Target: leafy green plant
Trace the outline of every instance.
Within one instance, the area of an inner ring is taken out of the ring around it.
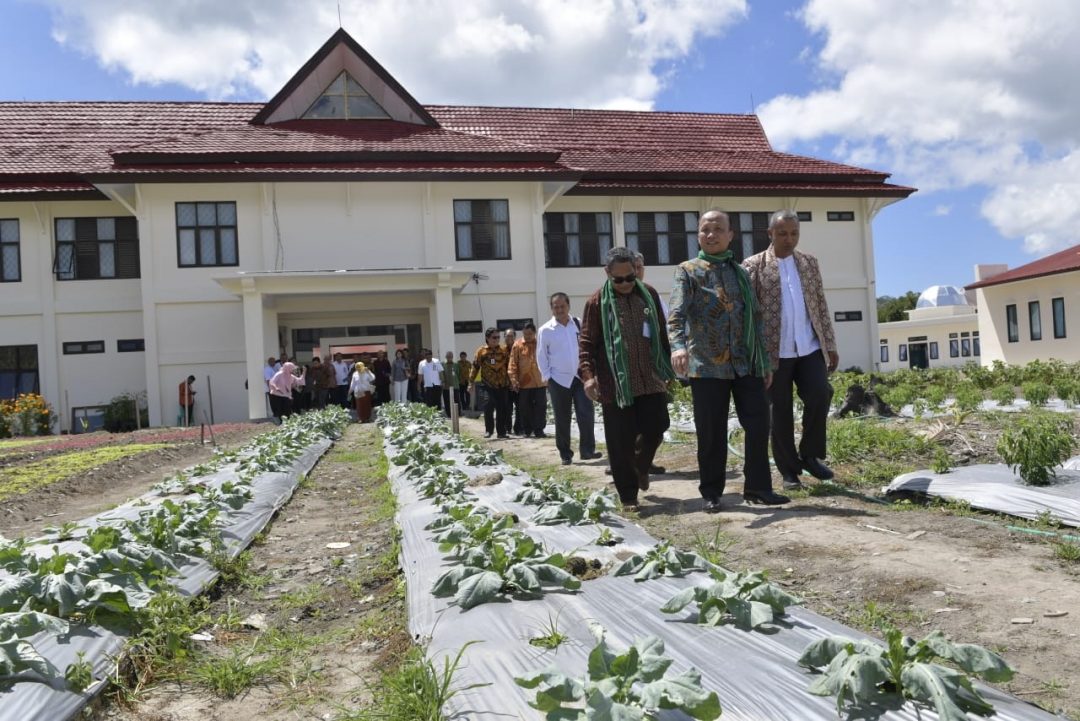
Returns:
[[[606,546],[614,546],[623,541],[623,537],[614,533],[611,528],[604,526],[601,530],[597,538],[594,542],[595,545]]]
[[[91,663],[85,660],[85,652],[81,651],[77,653],[77,660],[69,665],[65,670],[64,677],[69,688],[76,692],[80,693],[90,686],[94,682],[93,673],[93,667]]]
[[[1050,395],[1050,387],[1045,383],[1034,381],[1022,383],[1021,390],[1024,399],[1028,401],[1033,406],[1044,406],[1049,399]]]
[[[707,570],[708,564],[698,553],[674,549],[669,543],[661,541],[643,554],[635,554],[615,568],[613,575],[618,576],[634,574],[636,581],[650,580],[664,576],[681,577],[689,572]]]
[[[1072,428],[1072,420],[1067,414],[1045,413],[1026,413],[1004,429],[998,441],[996,449],[1004,462],[1017,472],[1025,483],[1039,486],[1049,484],[1051,478],[1056,476],[1054,468],[1068,458],[1075,444]]]
[[[527,689],[537,689],[531,706],[545,713],[548,721],[600,721],[604,719],[631,721],[655,717],[655,712],[662,709],[679,709],[696,720],[711,721],[722,713],[716,692],[707,692],[701,685],[700,673],[694,668],[672,676],[666,674],[673,660],[664,655],[664,642],[653,635],[636,640],[623,654],[616,654],[606,642],[604,629],[594,626],[593,631],[597,644],[589,654],[587,676],[582,678],[567,676],[554,667],[536,673],[514,678],[517,684]]]
[[[549,614],[546,622],[539,635],[534,636],[529,639],[529,644],[541,648],[552,650],[556,649],[570,638],[560,630],[559,621],[560,613],[553,617]]]
[[[739,627],[749,630],[773,622],[775,614],[783,615],[787,606],[797,604],[800,600],[767,581],[765,572],[731,573],[715,567],[708,570],[714,582],[707,586],[692,587],[682,590],[660,608],[663,613],[677,613],[692,603],[698,604],[697,623],[704,625],[715,626],[730,621]]]
[[[493,538],[482,544],[465,550],[460,557],[461,564],[446,571],[433,582],[432,593],[437,597],[454,596],[454,600],[463,610],[507,596],[523,598],[538,598],[546,588],[580,589],[580,581],[564,569],[565,559],[561,554],[546,555],[542,545],[524,533],[512,532],[506,536]]]
[[[60,678],[60,672],[51,662],[39,653],[27,639],[38,633],[46,631],[56,634],[65,633],[68,629],[68,624],[59,619],[42,613],[32,612],[0,613],[0,677],[7,677],[26,671],[33,671],[46,680]]]
[[[973,383],[965,381],[957,384],[954,390],[954,420],[958,425],[964,421],[968,415],[979,409],[980,405],[984,399],[984,392]]]
[[[939,474],[944,474],[949,472],[951,468],[951,460],[947,451],[941,447],[935,449],[933,461],[931,467],[932,471]]]
[[[995,709],[976,691],[967,673],[992,682],[1003,682],[1011,679],[1014,673],[1001,657],[976,645],[952,643],[938,630],[917,641],[903,635],[898,629],[890,628],[886,633],[887,646],[883,647],[874,642],[834,636],[816,641],[806,648],[799,660],[800,665],[821,673],[807,689],[812,693],[823,696],[836,696],[838,712],[842,714],[846,705],[871,706],[908,701],[935,709],[941,721],[966,721],[968,712],[989,716]],[[934,662],[939,659],[955,665],[960,671]]]
[[[990,398],[995,401],[1001,406],[1007,406],[1012,405],[1015,399],[1015,390],[1013,386],[1009,385],[1000,385],[990,389]]]

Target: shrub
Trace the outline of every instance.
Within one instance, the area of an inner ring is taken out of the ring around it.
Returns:
[[[1050,394],[1050,388],[1045,383],[1037,381],[1030,381],[1022,384],[1021,391],[1024,399],[1034,406],[1042,406],[1049,400]]]
[[[1015,399],[1015,390],[1013,386],[1009,385],[1000,385],[993,388],[990,392],[990,397],[1001,406],[1011,405]]]
[[[116,396],[111,399],[104,412],[104,429],[113,433],[134,431],[137,427],[147,427],[149,423],[148,410],[142,408],[142,394],[136,394],[128,392]],[[136,424],[135,409],[136,402],[139,406],[140,420]]]
[[[1055,380],[1052,386],[1055,394],[1057,398],[1067,405],[1073,402],[1073,397],[1080,393],[1080,384],[1068,377],[1063,377]]]
[[[957,384],[954,394],[955,402],[955,406],[959,412],[968,413],[977,410],[984,397],[983,392],[973,383],[966,381]]]
[[[1019,418],[1009,427],[1004,430],[997,444],[997,450],[1005,463],[1018,472],[1024,482],[1033,485],[1047,485],[1055,474],[1054,467],[1066,460],[1074,447],[1072,420],[1068,415],[1052,413],[1030,413]]]
[[[14,400],[0,401],[0,437],[15,435],[49,435],[57,420],[56,414],[40,394],[21,394]]]

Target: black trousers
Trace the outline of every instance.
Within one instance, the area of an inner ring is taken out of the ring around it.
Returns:
[[[487,385],[486,390],[487,399],[484,409],[485,429],[487,433],[497,432],[498,437],[506,436],[509,430],[508,408],[509,404],[509,388],[494,388]]]
[[[623,504],[637,504],[639,476],[647,472],[654,459],[656,451],[670,423],[669,419],[666,393],[654,393],[635,397],[633,405],[621,409],[614,403],[606,403],[602,405],[605,438],[613,480]]]
[[[798,476],[802,470],[802,458],[813,458],[824,459],[826,455],[826,423],[833,395],[823,354],[817,351],[808,355],[795,358],[781,358],[769,392],[772,424],[771,439],[773,457],[778,471]],[[793,399],[793,383],[803,404],[802,435],[797,453],[794,441]]]
[[[518,398],[517,417],[520,423],[520,433],[524,435],[530,435],[543,431],[546,424],[546,390],[543,386],[536,388],[522,388],[517,392]]]
[[[769,410],[763,379],[755,376],[742,376],[734,379],[690,378],[697,438],[699,474],[699,490],[703,498],[718,498],[723,494],[726,482],[727,442],[727,429],[730,397],[734,396],[737,416],[745,434],[744,453],[744,492],[762,494],[770,492],[772,487],[768,456]]]
[[[459,386],[458,392],[461,410],[471,410],[471,396],[468,390],[468,383],[464,383]]]
[[[423,395],[425,404],[432,407],[439,408],[440,406],[442,391],[442,385],[425,386]]]
[[[293,409],[292,397],[284,397],[271,394],[269,396],[273,416],[279,420],[292,415]]]
[[[459,403],[459,392],[457,388],[453,388],[446,386],[442,386],[441,397],[441,407],[447,418],[452,418],[451,399],[451,389],[453,392],[453,403]]]
[[[592,455],[596,449],[594,429],[595,417],[595,409],[593,403],[586,395],[582,381],[575,377],[569,388],[563,387],[551,378],[547,383],[554,417],[556,446],[562,459],[567,460],[574,458],[570,440],[571,407],[574,411],[580,435],[579,450],[582,455]]]
[[[512,429],[514,434],[521,434],[521,419],[519,413],[514,412],[518,410],[518,392],[508,388],[507,392],[508,396],[506,409],[507,419],[506,425],[508,432]]]

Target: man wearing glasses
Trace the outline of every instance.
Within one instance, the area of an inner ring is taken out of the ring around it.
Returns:
[[[624,507],[632,510],[637,508],[639,491],[649,490],[649,468],[669,423],[667,404],[667,382],[675,377],[669,360],[670,350],[660,298],[656,291],[638,280],[635,272],[633,250],[616,246],[608,252],[605,265],[607,281],[586,301],[579,343],[579,371],[587,396],[602,405],[605,434],[613,480]]]
[[[508,367],[509,353],[507,349],[500,347],[500,334],[496,328],[490,327],[485,332],[485,345],[478,348],[474,357],[472,378],[478,371],[488,394],[484,410],[485,426],[485,438],[490,438],[496,431],[499,438],[507,438],[509,429],[507,414],[509,383]]]

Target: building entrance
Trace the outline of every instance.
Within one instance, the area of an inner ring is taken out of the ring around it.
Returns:
[[[928,344],[924,342],[922,343],[909,343],[909,364],[911,369],[925,369],[929,367]]]

